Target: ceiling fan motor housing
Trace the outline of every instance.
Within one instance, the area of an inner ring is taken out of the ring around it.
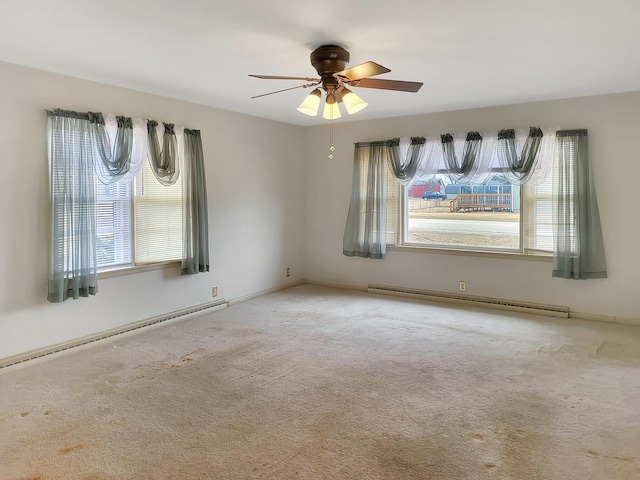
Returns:
[[[332,74],[344,70],[350,59],[350,56],[348,51],[341,47],[333,45],[325,45],[327,46],[322,46],[313,51],[310,55],[311,64],[321,76],[328,74]]]
[[[338,81],[332,74],[344,70],[350,59],[349,52],[341,47],[333,45],[326,45],[318,48],[310,54],[311,63],[321,77],[323,88],[330,94],[336,90],[338,86]]]

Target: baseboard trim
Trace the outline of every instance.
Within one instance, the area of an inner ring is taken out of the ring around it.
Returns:
[[[574,319],[635,326],[640,326],[640,318],[636,318],[605,315],[574,311],[568,308],[568,317]],[[303,283],[307,284],[343,289],[363,291],[368,291],[369,285],[352,284],[309,279],[304,279]],[[397,296],[408,298],[421,298],[425,300],[421,295],[405,294],[398,294]],[[519,310],[515,309],[511,311],[520,311],[532,313],[529,309]],[[505,311],[505,308],[495,307],[487,305],[486,308],[497,308]],[[561,314],[556,316],[562,318],[567,318],[566,314]],[[451,300],[445,303],[459,303]],[[398,287],[389,287],[392,289],[398,289]],[[387,292],[388,296],[393,294],[391,292]],[[431,299],[428,301],[440,301]],[[538,304],[527,304],[537,306]],[[411,289],[402,289],[403,290],[413,290]],[[470,306],[475,305],[471,302]],[[383,292],[374,292],[378,294]],[[440,294],[445,292],[436,292]]]
[[[399,296],[453,304],[486,308],[526,313],[563,318],[568,318],[569,314],[569,308],[564,306],[550,305],[527,302],[523,302],[506,299],[466,295],[454,293],[424,290],[400,287],[381,285],[369,285],[367,291],[370,293]]]
[[[615,317],[613,316],[593,314],[582,312],[570,311],[569,316],[571,318],[582,320],[601,322],[608,323],[615,323]]]
[[[261,296],[277,292],[286,289],[301,285],[301,284],[306,283],[302,280],[298,280],[296,281],[274,287],[243,296],[237,297],[231,299],[227,302],[229,306],[237,304],[251,300]]]
[[[305,284],[309,284],[331,288],[345,289],[350,290],[354,290],[366,292],[368,287],[367,285],[363,285],[342,283],[332,282],[317,280],[304,279],[302,282]]]
[[[569,317],[572,318],[583,320],[611,323],[619,324],[623,325],[640,326],[640,318],[635,318],[605,315],[593,314],[583,312],[569,311]]]
[[[125,325],[86,336],[8,357],[0,359],[0,369],[21,364],[64,352],[100,341],[126,334],[155,325],[173,320],[184,320],[190,317],[205,313],[210,313],[227,307],[228,303],[224,298],[219,300],[186,308]]]

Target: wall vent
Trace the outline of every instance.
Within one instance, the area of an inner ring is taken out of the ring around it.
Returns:
[[[441,302],[451,303],[528,313],[540,315],[565,318],[569,317],[569,307],[529,303],[486,297],[482,297],[443,292],[422,290],[391,286],[375,285],[370,284],[366,289],[370,293],[383,294]]]
[[[48,356],[119,335],[161,323],[166,321],[183,317],[206,311],[211,312],[220,309],[228,307],[227,300],[221,299],[216,301],[187,308],[151,318],[98,333],[66,342],[35,350],[3,359],[0,359],[0,369],[23,363],[32,360]]]

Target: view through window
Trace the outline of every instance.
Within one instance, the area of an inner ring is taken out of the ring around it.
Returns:
[[[440,174],[429,180],[414,182],[405,189],[406,214],[404,242],[408,244],[421,244],[438,246],[489,249],[494,250],[517,250],[521,249],[520,236],[521,204],[520,186],[511,185],[501,173],[493,173],[483,185],[471,185],[452,182],[447,175]]]

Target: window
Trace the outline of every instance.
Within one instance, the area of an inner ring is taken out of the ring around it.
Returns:
[[[54,303],[97,294],[98,270],[103,270],[176,261],[181,261],[181,276],[209,272],[208,222],[203,151],[200,132],[166,123],[161,128],[156,121],[103,114],[56,109],[47,111],[47,137],[50,190],[50,222],[48,285],[47,299]]]
[[[453,182],[442,168],[434,177],[427,180],[418,180],[405,187],[400,186],[389,169],[387,240],[389,245],[446,249],[551,255],[553,247],[552,208],[552,174],[541,184],[526,183],[522,186],[509,184],[497,164],[487,174],[485,182],[479,186]]]
[[[497,255],[511,253],[553,258],[553,277],[574,279],[607,278],[606,263],[597,202],[588,154],[588,133],[586,129],[562,130],[532,127],[520,146],[515,129],[504,129],[483,137],[477,132],[469,132],[462,144],[462,157],[454,151],[456,138],[447,133],[438,138],[412,137],[404,153],[402,139],[355,143],[353,186],[343,241],[343,255],[383,260],[387,246],[429,247],[454,251],[492,252]],[[483,138],[490,140],[482,145]]]
[[[96,208],[97,220],[97,255],[98,267],[100,270],[178,260],[182,257],[182,181],[178,180],[175,184],[168,186],[161,185],[155,177],[148,163],[147,161],[131,184],[116,183],[109,185],[104,185],[96,178],[97,190]]]

